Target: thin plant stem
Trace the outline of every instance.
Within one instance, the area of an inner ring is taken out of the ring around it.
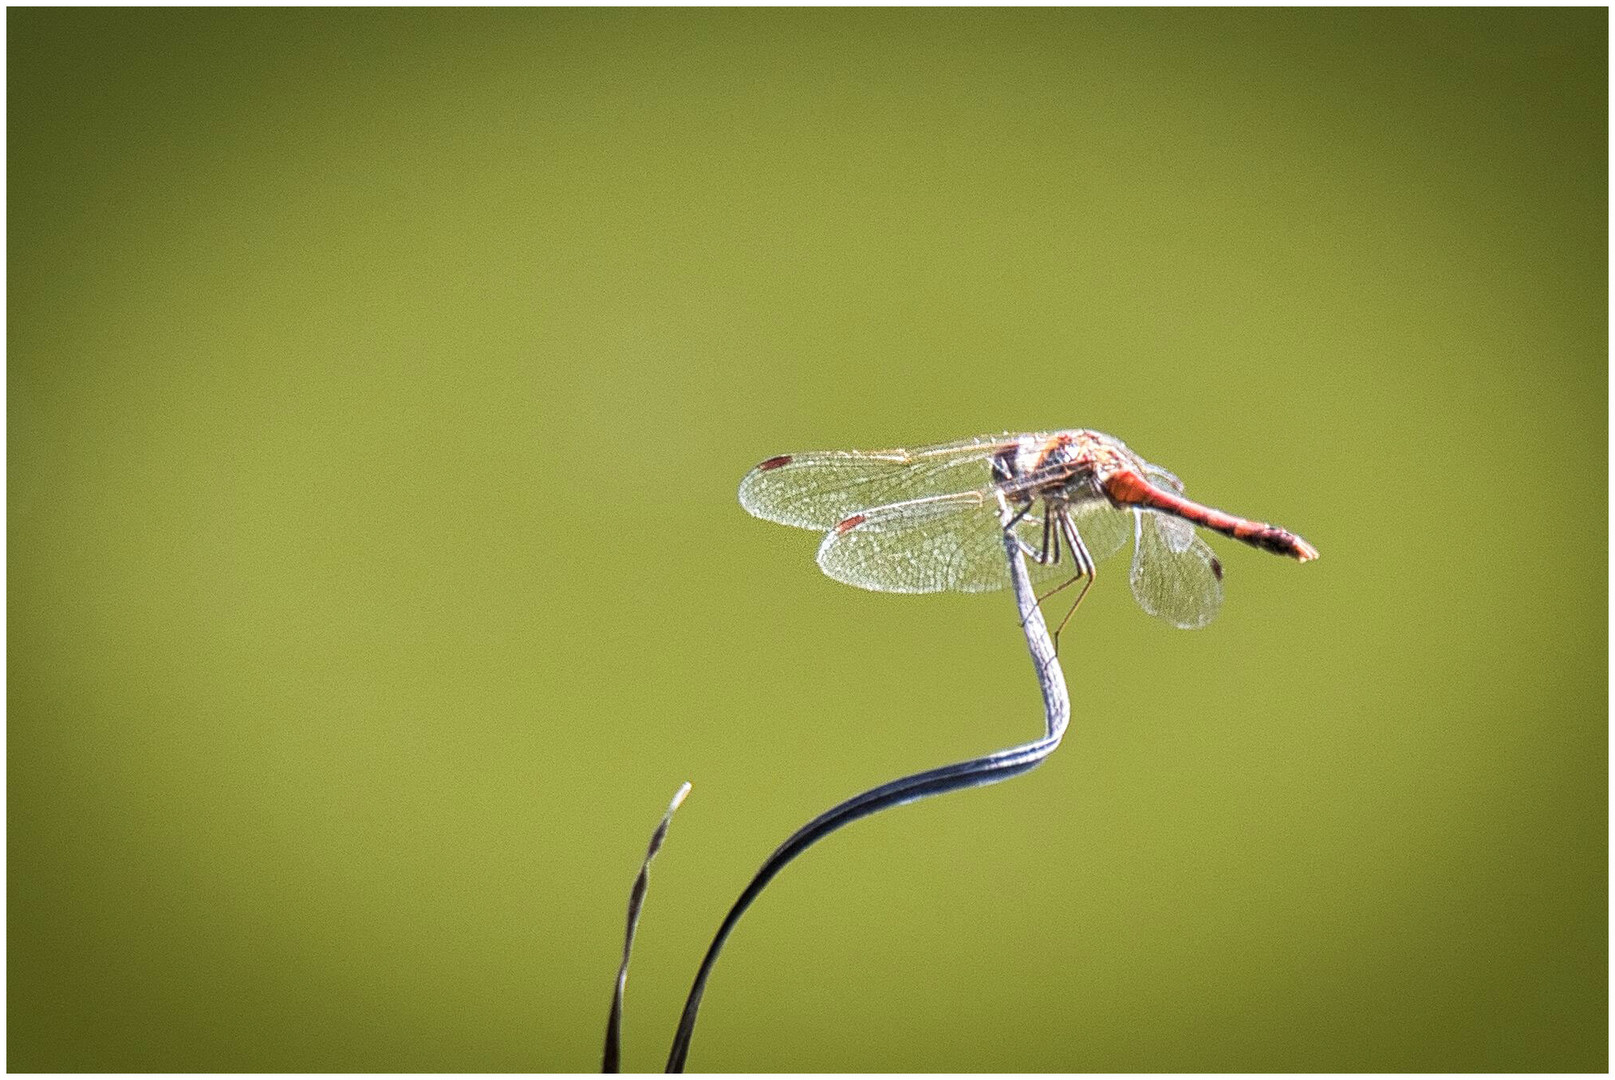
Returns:
[[[1045,706],[1045,735],[1035,741],[894,780],[846,800],[805,824],[768,857],[726,915],[698,970],[675,1035],[666,1068],[671,1073],[683,1072],[705,986],[719,953],[744,912],[783,867],[817,841],[852,822],[882,810],[938,794],[999,782],[1035,768],[1059,746],[1071,717],[1069,697],[1052,642],[1028,577],[1020,542],[1006,526],[1004,540],[1012,585],[1022,626],[1035,667]]]
[[[650,865],[663,843],[673,815],[689,793],[692,785],[686,781],[676,793],[650,839],[647,851],[633,885],[628,908],[626,930],[621,963],[617,974],[604,1045],[602,1072],[615,1073],[620,1071],[622,1013],[629,963],[636,930],[648,886],[648,874]]]

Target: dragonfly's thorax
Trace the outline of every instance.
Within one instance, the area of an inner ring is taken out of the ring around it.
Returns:
[[[1043,436],[1026,436],[996,455],[993,466],[994,479],[1011,497],[1012,501],[1024,502],[1042,498],[1051,502],[1077,504],[1106,499],[1103,483],[1113,473],[1124,468],[1136,468],[1133,456],[1119,440],[1096,431],[1074,430]]]

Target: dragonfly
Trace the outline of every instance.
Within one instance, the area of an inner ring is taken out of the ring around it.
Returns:
[[[987,435],[918,449],[823,451],[777,455],[758,464],[741,482],[738,500],[750,514],[773,522],[825,532],[816,560],[830,578],[869,590],[900,593],[981,592],[1008,585],[1002,531],[1012,528],[1035,577],[1065,579],[1039,597],[1038,603],[1080,581],[1083,585],[1055,635],[1055,641],[1097,578],[1097,563],[1134,544],[1129,579],[1136,600],[1147,613],[1185,630],[1208,625],[1222,605],[1224,566],[1195,527],[1217,532],[1257,548],[1305,562],[1318,558],[1317,549],[1292,532],[1188,500],[1181,479],[1129,450],[1121,440],[1100,432],[1083,429],[1043,433]]]

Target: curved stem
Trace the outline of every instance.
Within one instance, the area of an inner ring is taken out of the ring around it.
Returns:
[[[844,801],[805,824],[767,858],[725,917],[701,964],[686,1003],[667,1062],[667,1072],[683,1072],[705,986],[717,958],[734,927],[759,894],[784,866],[814,843],[847,824],[879,811],[934,795],[999,782],[1034,768],[1058,747],[1069,722],[1070,701],[1054,648],[1031,586],[1018,538],[1006,527],[1004,539],[1013,589],[1027,643],[1036,669],[1045,707],[1045,735],[1037,740],[972,759],[894,780]]]

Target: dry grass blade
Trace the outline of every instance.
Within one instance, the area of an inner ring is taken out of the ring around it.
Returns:
[[[685,782],[676,793],[650,839],[647,851],[631,891],[621,963],[617,974],[606,1034],[603,1058],[602,1072],[613,1073],[620,1071],[621,1036],[621,1023],[626,982],[631,953],[638,921],[648,887],[648,871],[665,838],[673,815],[691,790],[691,783]]]
[[[1036,767],[1059,745],[1070,719],[1069,697],[1048,631],[1032,590],[1020,545],[1012,531],[1005,529],[1004,542],[1021,623],[1037,673],[1045,705],[1046,734],[1038,740],[963,762],[900,778],[844,801],[806,824],[768,857],[725,917],[700,966],[677,1029],[667,1065],[667,1072],[683,1072],[707,978],[731,931],[754,900],[785,865],[818,840],[864,816],[925,797],[1001,781]]]

